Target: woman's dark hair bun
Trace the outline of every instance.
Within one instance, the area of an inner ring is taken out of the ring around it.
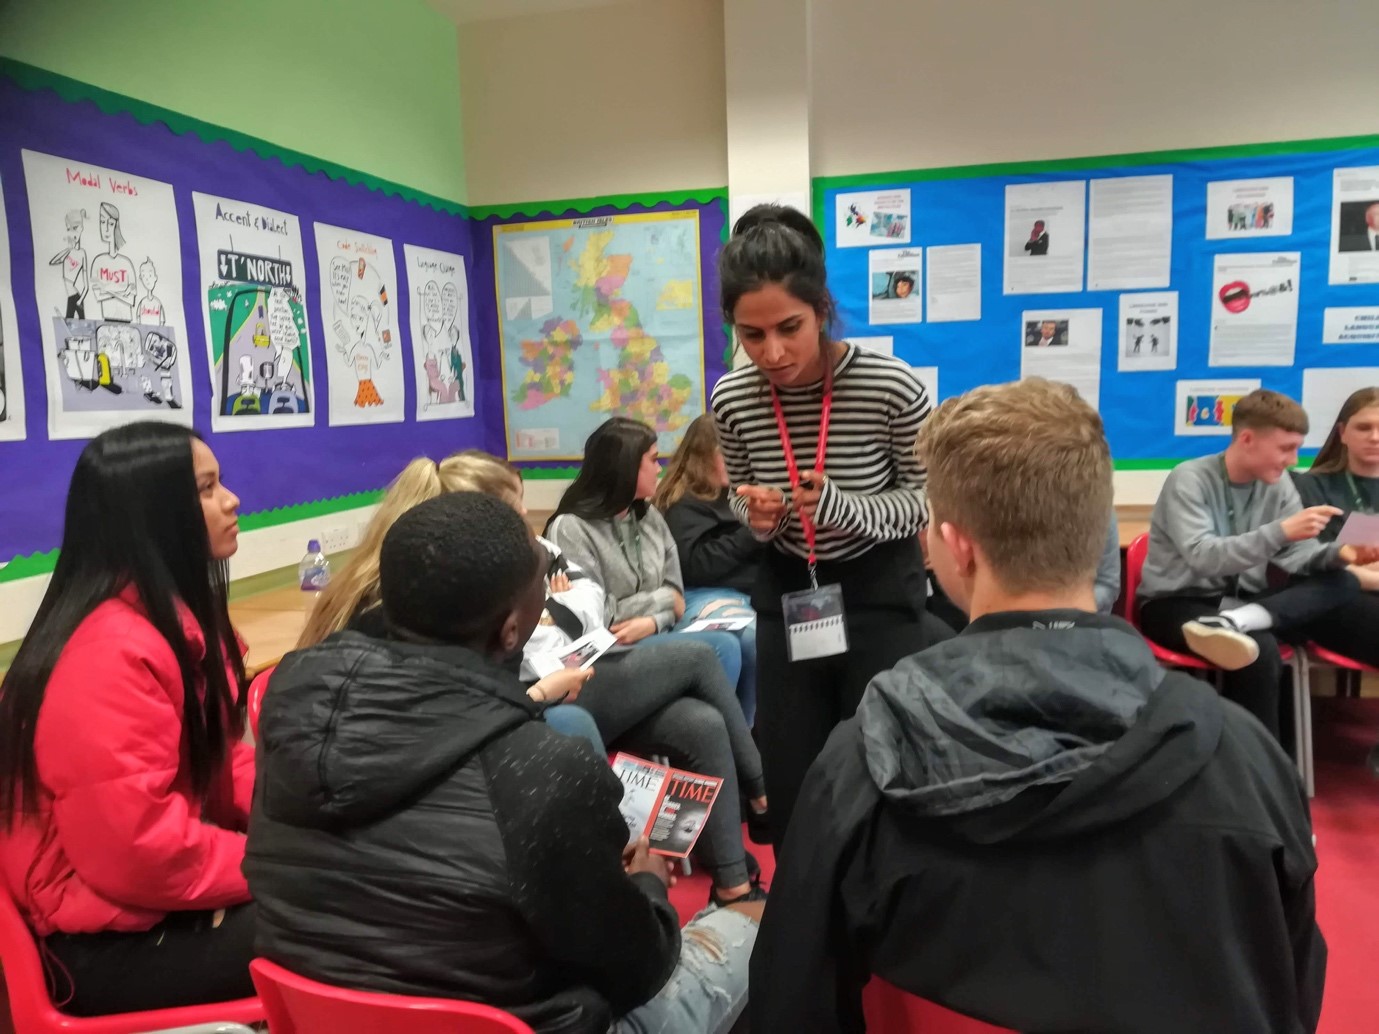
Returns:
[[[740,216],[733,228],[732,237],[738,237],[757,227],[772,224],[781,225],[801,235],[815,247],[821,256],[824,252],[824,244],[820,232],[808,216],[793,207],[772,203],[756,205]]]

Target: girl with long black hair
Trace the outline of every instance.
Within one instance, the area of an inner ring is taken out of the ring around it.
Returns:
[[[606,623],[622,645],[632,645],[673,630],[685,613],[684,585],[676,543],[662,515],[650,503],[660,477],[657,434],[643,422],[623,417],[612,417],[599,426],[586,440],[583,463],[576,478],[565,491],[546,528],[546,537],[604,587]],[[683,632],[676,636],[698,638],[713,647],[731,683],[741,689],[742,651],[737,638],[728,632]]]
[[[821,236],[805,215],[784,206],[760,205],[741,216],[719,258],[721,306],[751,364],[726,374],[713,389],[712,407],[737,514],[771,548],[766,551],[752,600],[757,613],[758,740],[762,753],[776,845],[780,846],[804,775],[836,724],[852,715],[871,677],[946,635],[940,623],[926,615],[926,577],[918,536],[927,523],[923,469],[914,452],[917,433],[931,406],[925,388],[905,363],[833,338],[834,303],[828,289]]]
[[[226,562],[237,547],[239,501],[222,482],[216,458],[195,432],[169,423],[141,422],[104,432],[80,454],[69,488],[60,558],[33,623],[0,686],[0,868],[8,891],[44,946],[54,999],[67,1012],[89,1016],[249,997],[254,917],[241,867],[253,780],[253,749],[242,742],[245,677],[241,651],[227,613]]]

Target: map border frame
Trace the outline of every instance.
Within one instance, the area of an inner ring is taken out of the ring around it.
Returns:
[[[605,222],[611,228],[620,224],[669,221],[691,217],[695,224],[695,265],[699,300],[698,345],[697,349],[700,391],[699,412],[706,412],[709,394],[707,381],[706,338],[704,323],[703,219],[698,207],[649,212],[626,212],[495,224],[492,228],[494,297],[499,349],[499,370],[502,399],[504,450],[507,461],[518,463],[581,462],[584,453],[513,454],[513,435],[509,415],[509,385],[507,375],[507,343],[498,259],[503,234],[553,232],[562,229],[589,229],[588,223]],[[664,460],[672,454],[663,451],[657,454]]]

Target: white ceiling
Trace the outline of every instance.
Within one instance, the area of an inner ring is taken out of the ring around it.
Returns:
[[[428,5],[458,25],[473,22],[550,13],[559,11],[612,5],[624,0],[427,0]]]

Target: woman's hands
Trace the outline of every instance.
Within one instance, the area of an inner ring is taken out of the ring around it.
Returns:
[[[800,473],[800,485],[788,500],[783,492],[777,489],[753,485],[740,486],[737,490],[737,495],[746,500],[748,508],[748,523],[752,530],[760,534],[768,534],[775,530],[787,508],[792,509],[804,519],[815,523],[818,508],[826,483],[826,476],[811,469]]]
[[[762,534],[767,534],[775,530],[786,507],[785,495],[777,489],[753,485],[743,485],[736,490],[738,496],[746,500],[748,509],[748,524],[753,531]]]

